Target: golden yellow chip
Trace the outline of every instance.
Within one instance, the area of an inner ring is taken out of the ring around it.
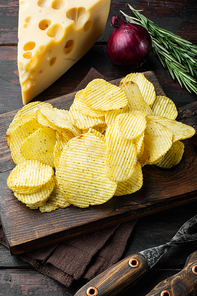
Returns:
[[[35,209],[44,204],[48,199],[54,188],[55,184],[54,178],[52,177],[46,184],[40,187],[40,188],[37,192],[29,194],[23,194],[15,192],[14,193],[15,197],[20,201],[23,203],[24,203],[29,206],[33,206],[34,208]]]
[[[46,102],[37,101],[35,102],[31,102],[21,108],[17,113],[14,118],[14,119],[25,116],[28,114],[32,113],[36,113],[37,110],[43,107],[46,107],[53,108],[53,107],[50,103]]]
[[[142,112],[136,112],[132,113],[126,114],[125,113],[118,115],[116,119],[116,126],[120,136],[125,139],[132,140],[140,136],[145,131],[146,125],[146,115]]]
[[[63,150],[64,145],[66,145],[68,141],[63,135],[58,132],[56,132],[56,141],[53,154],[54,161],[54,165],[56,169],[57,168],[59,161],[59,159]]]
[[[116,196],[120,196],[124,195],[131,194],[141,189],[141,188],[143,184],[143,175],[141,166],[139,162],[136,163],[135,169],[132,175],[128,180],[120,182],[118,182],[116,191],[114,195]]]
[[[42,125],[48,127],[54,128],[53,126],[43,114],[39,108],[36,113],[37,121]]]
[[[15,168],[11,171],[9,176],[7,180],[7,186],[12,190],[18,193],[26,194],[27,193],[33,193],[39,190],[40,187],[44,185],[51,179],[54,174],[53,168],[40,162],[36,160],[28,160],[15,166]]]
[[[70,205],[67,200],[65,196],[62,192],[60,187],[57,181],[56,177],[54,177],[55,181],[55,186],[53,190],[45,204],[39,207],[39,209],[42,213],[45,212],[50,212],[55,210],[59,208],[65,208],[69,206],[71,206]]]
[[[171,148],[169,150],[162,158],[159,162],[156,163],[157,166],[161,168],[169,169],[175,166],[181,161],[184,151],[184,145],[182,142],[178,141],[173,143]]]
[[[133,141],[136,146],[137,150],[137,156],[138,158],[142,156],[144,149],[144,139],[145,133],[143,133],[135,139]]]
[[[138,160],[142,167],[146,165],[147,163],[148,165],[149,156],[150,158],[150,153],[146,146],[143,144],[143,148],[142,153],[143,154],[139,155]]]
[[[54,149],[56,142],[56,132],[52,129],[49,127],[43,126],[38,129],[27,138],[23,142],[21,145],[21,153],[23,157],[27,160],[34,159],[51,166],[54,167],[54,157],[53,155]]]
[[[104,126],[106,125],[104,116],[100,117],[94,117],[88,116],[80,112],[75,106],[76,105],[72,105],[69,112],[70,114],[70,119],[73,125],[82,130],[92,128],[96,126]]]
[[[84,100],[87,105],[94,110],[103,111],[108,111],[123,108],[128,104],[127,98],[124,92],[121,88],[106,81],[102,79],[94,79],[88,84],[84,90],[83,97]]]
[[[130,178],[134,171],[137,160],[137,150],[135,145],[131,140],[123,139],[119,134],[117,130],[116,124],[113,124],[109,126],[108,127],[105,135],[107,151],[106,156],[106,176],[112,180],[117,181],[124,181]]]
[[[146,78],[143,73],[131,73],[129,74],[120,81],[124,83],[128,81],[132,81],[135,82],[138,86],[140,91],[145,102],[150,106],[153,104],[155,99],[156,99],[156,95],[154,85],[148,80]]]
[[[31,117],[26,121],[22,123],[22,124],[18,126],[11,132],[10,137],[10,141],[9,139],[10,145],[11,154],[13,161],[16,163],[14,164],[18,164],[26,160],[25,159],[22,155],[21,152],[21,144],[33,133],[42,126],[38,123],[36,118],[32,117]]]
[[[83,94],[84,90],[81,90],[77,92],[75,96],[74,101],[72,105],[73,106],[74,104],[74,106],[77,110],[83,114],[88,115],[86,116],[97,117],[101,117],[105,115],[107,113],[104,111],[97,111],[92,109],[86,104],[84,99],[83,98]]]
[[[65,195],[69,203],[82,208],[88,207],[91,205],[98,205],[107,202],[113,196],[117,186],[116,182],[109,180],[105,175],[105,158],[106,150],[104,141],[98,137],[91,133],[85,133],[68,141],[68,145],[65,146],[61,155],[56,175],[60,186]]]
[[[67,141],[75,136],[70,130],[62,128],[60,128],[51,123],[44,114],[43,114],[41,109],[39,109],[36,114],[38,122],[42,125],[48,127],[52,128],[53,129],[59,133],[60,135],[61,133],[63,137],[67,139]]]
[[[97,129],[90,128],[88,131],[88,133],[92,133],[96,136],[100,138],[104,141],[105,141],[105,137],[101,132],[96,130]]]
[[[173,135],[173,142],[175,142],[179,140],[184,140],[192,137],[195,133],[195,129],[191,126],[185,124],[181,122],[179,122],[175,120],[158,116],[148,116],[148,118],[149,118],[153,121],[161,124],[171,131]]]
[[[127,97],[128,101],[128,103],[129,111],[138,110],[144,112],[149,115],[153,114],[152,113],[152,111],[149,105],[144,101],[141,93],[137,84],[131,81],[127,81],[129,82],[121,83],[120,86],[124,91]]]
[[[165,96],[157,96],[152,106],[151,107],[152,110],[154,115],[159,116],[165,117],[171,119],[176,119],[178,115],[178,112],[176,106],[172,100]]]
[[[116,110],[108,111],[105,116],[105,119],[107,126],[114,123],[116,119],[116,118],[119,114],[126,113],[129,111],[128,104],[126,107],[122,108]]]
[[[6,142],[8,147],[10,148],[10,136],[13,130],[19,126],[23,124],[31,119],[36,119],[36,115],[35,113],[32,113],[25,115],[22,117],[18,117],[12,121],[8,128],[6,132]]]
[[[82,132],[72,124],[70,119],[70,115],[68,110],[64,110],[55,108],[49,108],[45,107],[40,109],[39,110],[39,111],[47,120],[50,124],[50,127],[52,127],[56,130],[62,133],[64,133],[70,135],[70,133],[72,133],[74,137],[75,136],[79,135]]]
[[[170,148],[172,145],[173,133],[161,124],[156,122],[149,119],[147,121],[147,126],[145,131],[144,144],[148,150],[150,154],[148,159],[147,164],[152,164],[159,160],[159,158],[165,154]]]
[[[10,147],[9,138],[11,131],[24,122],[30,119],[30,117],[36,117],[36,111],[40,108],[44,106],[47,106],[52,108],[52,105],[49,103],[37,101],[38,102],[32,102],[24,106],[17,112],[8,128],[6,132],[6,139],[8,147]]]

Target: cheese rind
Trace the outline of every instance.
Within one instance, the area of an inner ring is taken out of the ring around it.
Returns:
[[[85,0],[82,2],[79,0],[40,0],[36,1],[28,0],[21,0],[19,6],[19,21],[18,36],[19,40],[18,47],[18,62],[19,78],[21,86],[22,98],[24,104],[26,104],[43,91],[58,79],[88,51],[102,34],[106,25],[108,15],[110,6],[110,0]]]

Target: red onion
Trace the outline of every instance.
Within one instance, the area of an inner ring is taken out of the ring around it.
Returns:
[[[151,38],[147,30],[143,27],[137,24],[133,24],[124,22],[121,18],[117,16],[113,16],[111,21],[111,25],[115,28],[111,35],[108,41],[107,48],[107,52],[110,59],[116,64],[120,66],[126,66],[136,68],[140,66],[144,63],[146,58],[151,50],[152,44]]]

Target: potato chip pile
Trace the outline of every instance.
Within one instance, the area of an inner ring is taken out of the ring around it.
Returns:
[[[15,116],[6,133],[7,144],[10,149],[12,158],[16,165],[9,175],[7,182],[8,187],[13,191],[16,198],[31,209],[38,209],[42,212],[50,212],[59,208],[64,208],[72,205],[82,208],[105,203],[114,196],[120,196],[130,194],[140,190],[143,184],[143,178],[142,167],[146,165],[155,165],[161,168],[170,169],[181,161],[184,151],[184,144],[180,141],[192,137],[195,133],[194,128],[175,120],[178,114],[175,104],[168,97],[156,95],[153,84],[141,73],[132,73],[122,79],[119,86],[114,85],[102,79],[94,79],[83,89],[77,92],[69,110],[58,109],[45,102],[32,102],[22,108]]]

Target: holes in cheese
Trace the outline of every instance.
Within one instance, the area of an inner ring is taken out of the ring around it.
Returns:
[[[74,41],[72,40],[68,40],[65,45],[64,49],[64,53],[67,54],[69,54],[72,50],[74,45]]]
[[[49,6],[51,1],[49,0],[38,0],[37,5],[40,7],[45,7]]]
[[[66,4],[64,0],[54,0],[51,5],[52,8],[58,10],[63,9]]]
[[[51,20],[47,19],[44,19],[40,21],[39,24],[39,28],[42,30],[46,30],[51,24]]]
[[[33,41],[29,41],[31,42],[26,43],[23,48],[25,50],[23,51],[28,51],[34,49],[34,48],[36,45],[37,44]]]
[[[77,28],[84,26],[84,25],[87,21],[89,17],[89,14],[84,7],[81,7],[77,8],[75,7],[67,11],[66,16],[68,18],[74,21],[74,26]]]
[[[21,1],[20,4],[20,9],[23,10],[27,9],[28,7],[28,2],[26,1]]]
[[[54,64],[56,61],[56,57],[53,57],[50,61],[50,66],[54,65]]]
[[[36,75],[34,74],[36,74],[34,70],[33,69],[30,73],[29,77],[32,78]]]
[[[38,49],[37,52],[39,56],[41,54],[45,51],[46,47],[45,45],[41,45]]]
[[[37,57],[35,56],[32,58],[31,59],[27,68],[29,70],[33,69],[33,67],[34,69],[37,64]]]
[[[47,35],[52,38],[53,38],[57,41],[61,39],[63,36],[64,30],[63,32],[63,28],[60,24],[56,24],[54,25],[47,30]]]
[[[36,20],[34,17],[30,16],[26,17],[25,20],[24,28],[26,28],[26,29],[31,27],[31,25],[32,27]]]
[[[25,81],[28,77],[28,73],[27,72],[23,72],[21,75],[21,81]]]
[[[86,32],[91,29],[92,25],[92,21],[87,21],[85,25],[84,26],[84,31]]]
[[[23,57],[26,59],[31,59],[32,55],[32,53],[31,52],[27,52],[23,54]]]
[[[51,50],[48,50],[45,55],[45,59],[48,60],[50,60],[51,56],[52,55]]]
[[[110,6],[110,0],[77,0],[73,1],[61,0],[39,0],[29,1],[20,0],[19,4],[18,59],[18,66],[22,97],[23,103],[26,104],[38,95],[58,79],[82,57],[93,45],[101,35],[104,30],[109,12]]]
[[[23,85],[24,92],[25,91],[26,91],[30,88],[32,84],[30,80],[26,80]]]

